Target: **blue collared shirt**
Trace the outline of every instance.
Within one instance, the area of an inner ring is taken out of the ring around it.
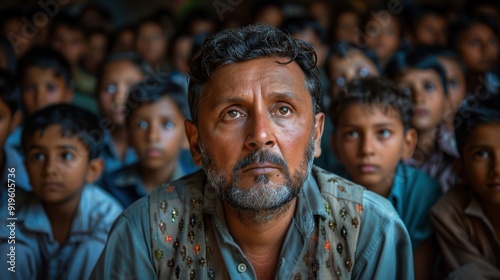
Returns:
[[[11,233],[9,228],[5,226],[0,227],[0,267],[2,271],[2,279],[88,279],[91,272],[105,244],[111,226],[118,215],[122,212],[122,208],[115,199],[95,185],[86,185],[83,190],[79,206],[72,223],[70,235],[66,243],[62,246],[54,239],[50,221],[41,202],[33,194],[17,190],[16,198],[15,244],[9,244],[8,238]],[[15,246],[16,273],[8,272],[6,267],[8,258],[5,252],[9,252],[11,246]],[[4,222],[8,218],[7,207],[1,207],[0,216]]]
[[[15,189],[20,189],[26,191],[31,191],[31,187],[28,178],[22,159],[19,153],[12,148],[5,146],[3,150],[4,156],[4,169],[1,174],[0,181],[2,185],[0,188],[0,197],[1,205],[6,205],[8,196],[8,186],[9,182],[8,179],[14,180],[14,182],[9,181],[15,185]],[[13,174],[13,176],[9,176],[9,174]],[[10,172],[9,170],[14,171]]]
[[[138,161],[138,157],[134,149],[130,147],[128,147],[124,155],[123,161],[119,156],[110,133],[106,130],[104,133],[102,153],[101,151],[100,157],[104,160],[105,167],[103,175],[117,170],[126,166],[134,164]]]
[[[393,205],[403,221],[409,233],[414,251],[420,246],[422,242],[431,237],[433,233],[432,224],[430,220],[430,210],[442,194],[439,183],[434,179],[425,173],[409,166],[399,163],[391,190],[387,198]]]
[[[413,262],[411,245],[407,231],[401,219],[389,201],[370,191],[363,191],[362,218],[352,274],[352,279],[413,279]],[[108,279],[113,276],[122,279],[158,279],[154,265],[149,212],[149,200],[145,196],[125,210],[115,223],[105,248],[93,272],[91,279]],[[324,202],[315,179],[310,176],[298,197],[295,214],[282,247],[283,251],[280,258],[280,263],[276,269],[276,279],[289,279],[295,268],[304,266],[304,259],[310,259],[304,251],[316,239],[306,237],[318,224],[314,221],[327,216]],[[217,244],[213,250],[221,257],[210,260],[218,266],[224,267],[230,277],[236,279],[256,279],[256,274],[248,259],[243,256],[240,249],[233,239],[226,225],[220,199],[214,192],[206,191],[203,200],[203,214],[204,224],[212,225],[204,231],[211,244]],[[180,198],[190,197],[189,193],[207,187],[203,185],[186,184],[181,186]],[[199,279],[210,279],[208,275],[195,275]],[[187,206],[183,208],[186,212],[194,206],[189,207],[190,202],[186,201]],[[215,236],[207,234],[206,230],[215,232]],[[169,256],[158,256],[168,261]],[[191,265],[204,265],[194,261]],[[191,257],[192,251],[185,253]],[[215,272],[219,277],[221,272]],[[189,218],[190,213],[185,213]]]

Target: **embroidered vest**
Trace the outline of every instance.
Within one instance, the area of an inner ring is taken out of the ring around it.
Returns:
[[[210,222],[203,218],[204,186],[205,174],[200,171],[164,186],[154,190],[154,194],[149,196],[149,206],[152,242],[152,249],[154,264],[158,277],[164,279],[231,279],[226,270],[221,272],[220,265],[210,261],[213,255],[218,253],[212,248],[218,248],[217,244],[210,244],[217,241],[213,236],[209,236],[207,227]],[[351,279],[352,269],[354,265],[356,248],[361,222],[364,189],[338,176],[314,166],[311,173],[319,187],[328,217],[327,219],[316,219],[314,230],[306,242],[299,260],[293,269],[292,279]]]

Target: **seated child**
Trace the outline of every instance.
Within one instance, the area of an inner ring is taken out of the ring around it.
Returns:
[[[447,102],[447,82],[445,72],[436,55],[431,54],[426,51],[419,48],[410,52],[402,51],[395,54],[386,67],[386,75],[393,80],[405,91],[412,96],[413,104],[414,108],[411,123],[418,133],[418,139],[415,152],[412,157],[406,160],[406,163],[423,171],[439,181],[439,182],[444,193],[457,182],[457,177],[454,168],[454,163],[455,157],[445,152],[443,148],[439,133],[443,124],[443,112],[445,111]]]
[[[100,188],[91,183],[99,177],[103,167],[102,161],[98,156],[100,143],[98,139],[99,133],[98,119],[92,113],[70,104],[59,104],[47,107],[38,111],[26,120],[22,135],[22,146],[26,156],[25,163],[33,191],[29,193],[16,189],[15,222],[15,241],[16,273],[4,272],[1,279],[88,279],[91,272],[105,244],[109,230],[116,217],[121,213],[122,208],[117,201]],[[0,252],[7,252],[11,245],[8,243],[9,229],[5,226],[0,228]],[[0,216],[4,221],[8,216],[7,207],[1,207]],[[2,264],[7,263],[6,254],[2,253],[0,257]]]
[[[58,52],[50,48],[42,47],[37,47],[28,51],[19,62],[17,71],[23,112],[25,117],[29,116],[38,110],[49,105],[59,103],[71,103],[73,96],[73,90],[71,85],[72,77],[70,66],[64,57]],[[22,127],[18,126],[12,133],[7,140],[7,145],[21,151],[20,143]]]
[[[387,198],[393,205],[401,217],[409,233],[412,244],[416,279],[429,279],[433,264],[432,236],[433,232],[428,215],[430,208],[440,196],[441,192],[438,182],[422,172],[401,163],[404,159],[410,157],[416,143],[416,132],[411,126],[411,97],[398,89],[394,83],[384,78],[373,78],[355,79],[333,99],[330,114],[334,127],[334,132],[332,136],[332,145],[336,154],[347,170],[350,179],[359,184]]]
[[[180,152],[183,147],[187,149],[188,143],[185,135],[184,120],[189,117],[189,110],[186,97],[182,87],[169,80],[164,80],[161,85],[152,87],[145,83],[137,85],[129,96],[127,103],[127,115],[126,122],[128,137],[139,158],[138,163],[130,165],[109,174],[105,179],[104,188],[118,199],[125,208],[140,198],[149,194],[157,187],[164,183],[177,179],[194,170],[188,168],[182,161]]]
[[[410,6],[407,10],[407,16],[404,18],[407,19],[407,24],[411,41],[415,46],[420,45],[436,45],[445,46],[447,43],[447,30],[448,24],[446,10],[434,5],[423,5],[415,4]]]
[[[457,163],[459,173],[463,184],[453,188],[441,198],[431,210],[431,220],[435,227],[438,243],[442,253],[444,264],[444,273],[451,279],[500,279],[500,217],[499,213],[500,205],[500,143],[498,139],[500,134],[500,98],[496,93],[485,99],[467,98],[456,115],[456,128],[455,133],[458,150],[461,156]]]
[[[102,118],[101,122],[106,130],[104,136],[104,144],[102,154],[105,164],[104,174],[117,170],[125,166],[137,162],[137,156],[129,144],[125,123],[125,114],[126,104],[129,92],[134,85],[140,82],[144,79],[150,82],[157,82],[154,77],[149,77],[145,79],[146,72],[144,62],[137,54],[129,52],[130,53],[116,53],[109,56],[105,59],[98,72],[97,93],[100,113]]]
[[[8,135],[13,129],[20,118],[19,101],[17,96],[18,92],[13,75],[5,70],[0,70],[0,173],[0,200],[3,205],[7,206],[8,198],[15,196],[15,190],[7,187],[13,182],[15,188],[27,191],[31,190],[24,166],[23,161],[18,152],[4,145]]]

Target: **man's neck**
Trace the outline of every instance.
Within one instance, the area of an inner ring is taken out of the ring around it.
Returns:
[[[284,210],[278,213],[275,217],[268,221],[263,223],[256,223],[247,219],[245,220],[230,206],[224,203],[226,222],[232,237],[240,247],[253,266],[257,274],[257,279],[274,279],[282,245],[289,227],[292,221],[295,210],[297,199],[294,199],[285,206]]]

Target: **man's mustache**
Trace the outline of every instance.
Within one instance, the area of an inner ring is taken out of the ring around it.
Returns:
[[[259,164],[263,164],[266,162],[284,168],[282,169],[287,169],[287,164],[285,160],[281,157],[266,150],[256,150],[241,160],[237,162],[233,170],[235,172],[248,166],[255,163]]]

